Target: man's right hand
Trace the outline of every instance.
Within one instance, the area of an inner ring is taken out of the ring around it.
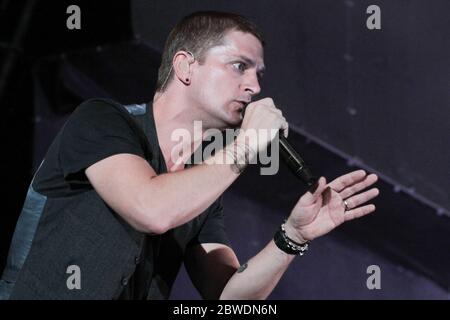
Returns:
[[[255,154],[266,149],[269,143],[274,140],[279,130],[283,130],[284,136],[287,137],[288,133],[288,124],[282,113],[282,111],[275,106],[274,101],[270,98],[266,98],[253,102],[247,105],[241,127],[241,131],[235,140],[238,142],[246,143],[252,150]]]

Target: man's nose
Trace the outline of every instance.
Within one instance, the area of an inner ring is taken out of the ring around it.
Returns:
[[[246,92],[251,94],[251,96],[254,96],[260,93],[261,89],[259,82],[258,76],[255,74],[249,74],[246,78],[244,84],[244,89]]]

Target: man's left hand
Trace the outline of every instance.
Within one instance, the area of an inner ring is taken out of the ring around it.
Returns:
[[[372,185],[377,181],[378,177],[374,174],[367,175],[364,170],[357,170],[339,177],[327,184],[324,177],[320,178],[315,190],[309,191],[302,196],[295,206],[285,225],[287,235],[295,241],[299,242],[303,242],[314,239],[329,232],[344,222],[367,215],[375,210],[374,204],[365,204],[370,200],[374,198],[379,194],[379,190],[375,188],[359,193],[361,191]]]

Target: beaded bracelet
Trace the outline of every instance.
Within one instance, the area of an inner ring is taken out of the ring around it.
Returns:
[[[298,255],[302,256],[308,250],[309,246],[309,241],[304,242],[306,243],[301,244],[296,242],[288,237],[285,232],[284,223],[283,223],[277,231],[274,236],[274,241],[278,248],[286,253],[294,255]]]

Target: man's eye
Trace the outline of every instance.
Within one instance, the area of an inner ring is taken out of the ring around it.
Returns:
[[[235,63],[233,64],[234,68],[235,68],[241,72],[244,72],[246,69],[246,64],[241,62],[237,62],[239,63]]]

